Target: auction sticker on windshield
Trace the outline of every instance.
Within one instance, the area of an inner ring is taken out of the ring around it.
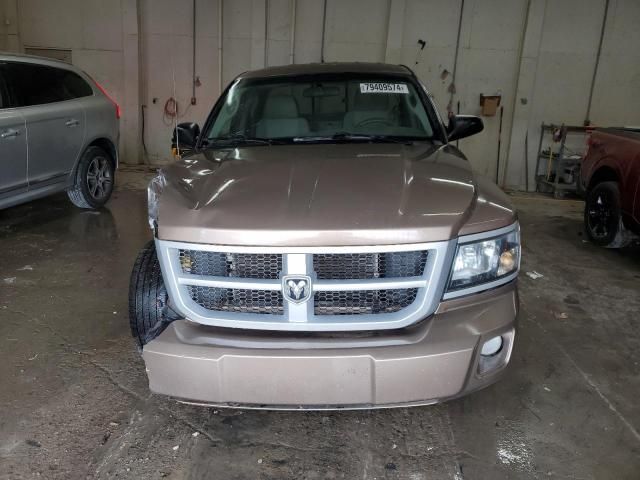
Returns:
[[[403,94],[407,94],[409,93],[407,85],[402,83],[360,83],[360,89],[361,93],[380,93]]]

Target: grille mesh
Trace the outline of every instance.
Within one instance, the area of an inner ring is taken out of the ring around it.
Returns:
[[[408,252],[325,254],[313,254],[314,273],[318,280],[361,280],[422,277],[427,263],[428,251],[410,251]],[[183,274],[218,277],[275,280],[280,279],[283,272],[283,255],[268,253],[229,253],[179,249],[179,260]],[[408,307],[416,300],[418,288],[401,289],[334,291],[321,291],[314,294],[314,314],[319,316],[326,315],[353,315],[393,313]],[[282,292],[273,290],[259,290],[188,285],[186,289],[189,296],[195,303],[212,312],[243,313],[274,315],[284,315],[284,301]]]
[[[180,250],[179,254],[181,266],[184,273],[213,276],[259,279],[278,279],[282,268],[282,254],[261,254],[227,253],[192,250]]]
[[[196,303],[208,310],[241,313],[247,313],[283,315],[283,298],[280,291],[235,289],[197,286],[188,286],[187,288],[190,296]]]
[[[416,298],[418,289],[413,288],[409,289],[383,290],[348,291],[328,291],[316,292],[314,295],[314,313],[317,315],[348,315],[371,314],[390,313],[398,311],[408,306],[414,302]]]
[[[427,251],[411,251],[409,252],[369,253],[345,254],[314,254],[313,259],[314,269],[319,280],[342,280],[388,278],[396,278],[420,276],[423,274],[427,260]]]

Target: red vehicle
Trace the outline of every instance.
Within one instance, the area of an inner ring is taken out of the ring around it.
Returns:
[[[586,231],[589,237],[595,244],[611,248],[619,248],[628,244],[635,234],[640,234],[640,129],[622,128],[594,129],[587,141],[588,149],[583,160],[581,171],[581,183],[586,192],[584,219]]]

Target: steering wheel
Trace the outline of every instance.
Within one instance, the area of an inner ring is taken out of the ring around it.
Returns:
[[[393,123],[386,119],[381,117],[373,117],[375,118],[371,118],[365,119],[355,125],[356,128],[369,126],[374,125],[378,125],[393,126]]]

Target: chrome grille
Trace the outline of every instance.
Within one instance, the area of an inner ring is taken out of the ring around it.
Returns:
[[[313,261],[314,270],[319,280],[341,280],[387,278],[417,277],[423,275],[427,260],[428,251],[410,251],[408,252],[364,253],[330,254],[313,254]]]
[[[408,306],[414,302],[416,298],[418,290],[416,287],[411,289],[377,290],[342,291],[326,291],[316,292],[314,296],[314,311],[315,315],[350,315],[373,314],[389,313],[396,312]]]
[[[226,312],[263,314],[282,315],[284,311],[283,304],[283,298],[280,291],[257,290],[222,288],[195,286],[189,285],[187,289],[192,300],[208,310]]]
[[[278,279],[282,270],[282,254],[255,254],[215,252],[181,249],[179,252],[180,262],[183,273],[212,276],[260,279]]]
[[[156,239],[156,246],[173,308],[186,318],[199,323],[222,327],[268,330],[311,331],[350,331],[401,328],[434,313],[442,293],[441,271],[449,250],[455,249],[455,242],[436,242],[412,245],[411,249],[402,246],[310,247],[306,248],[217,246],[175,242]],[[310,281],[311,297],[301,303],[283,282],[284,278]]]

